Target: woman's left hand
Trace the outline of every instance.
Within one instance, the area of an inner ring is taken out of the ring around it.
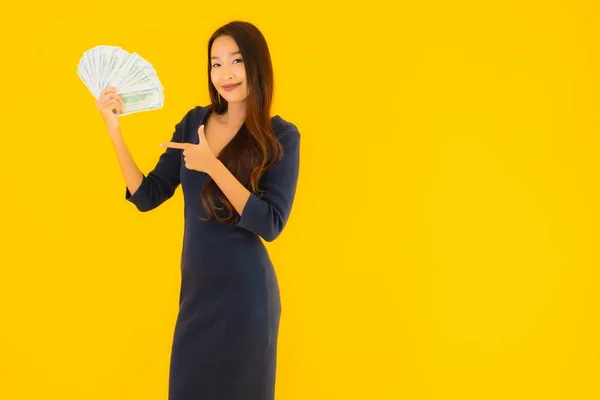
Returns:
[[[217,160],[216,157],[208,145],[204,132],[204,125],[201,125],[198,130],[199,140],[199,144],[173,142],[161,143],[160,146],[170,148],[179,149],[183,150],[184,161],[186,168],[202,172],[209,173]]]

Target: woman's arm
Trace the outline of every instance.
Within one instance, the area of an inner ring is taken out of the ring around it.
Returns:
[[[215,158],[212,166],[207,172],[219,187],[223,193],[228,199],[239,214],[241,215],[251,193],[231,172],[219,159]]]
[[[129,179],[125,195],[125,199],[134,204],[139,211],[146,212],[153,210],[172,197],[180,184],[181,151],[173,149],[168,149],[160,155],[153,169],[146,174],[138,175],[131,171],[131,165],[122,147],[121,142],[117,140],[114,145],[121,151],[121,156],[124,163],[125,167],[129,169]],[[180,122],[176,124],[171,139],[174,142],[182,142],[183,138],[183,130],[188,117],[195,109],[191,109],[183,118]]]
[[[214,162],[207,172],[241,216],[236,225],[259,235],[268,242],[275,240],[283,230],[290,216],[296,190],[299,173],[299,155],[300,135],[295,129],[285,133],[284,149],[285,153],[284,157],[271,167],[264,175],[258,185],[265,193],[260,197],[248,191],[226,167],[219,159]]]
[[[121,97],[118,94],[117,88],[113,87],[107,87],[102,90],[96,102],[96,106],[100,112],[105,124],[115,151],[119,167],[126,184],[127,196],[129,197],[131,193],[135,193],[141,185],[144,178],[143,174],[137,166],[122,136],[120,125],[117,113],[120,114],[123,112],[123,105]]]
[[[121,134],[119,126],[111,129],[110,137],[114,148],[119,166],[126,184],[126,187],[129,193],[135,194],[142,182],[143,178],[143,174],[138,167],[135,162]]]

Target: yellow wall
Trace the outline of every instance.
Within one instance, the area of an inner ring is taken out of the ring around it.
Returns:
[[[183,203],[181,193],[152,213],[142,214],[124,200],[124,183],[93,99],[75,73],[82,52],[98,44],[113,44],[138,53],[155,65],[166,91],[165,109],[122,118],[123,132],[138,165],[147,173],[163,150],[158,147],[189,108],[206,102],[205,46],[213,29],[236,17],[257,23],[269,40],[276,72],[276,112],[298,125],[303,136],[300,185],[292,218],[282,237],[269,245],[280,281],[283,306],[276,391],[278,400],[363,399],[548,399],[586,400],[600,397],[599,246],[600,142],[598,138],[600,8],[593,1],[410,1],[396,8],[372,0],[353,10],[344,2],[213,1],[123,2],[47,3],[16,2],[0,16],[2,63],[1,103],[0,399],[147,399],[166,399],[169,352],[178,296]]]

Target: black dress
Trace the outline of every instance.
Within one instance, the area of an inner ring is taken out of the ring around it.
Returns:
[[[290,216],[298,179],[300,135],[296,126],[277,115],[271,119],[273,129],[284,148],[285,156],[265,173],[259,185],[265,194],[250,196],[238,222],[224,224],[214,220],[203,221],[198,218],[207,216],[200,198],[201,185],[211,177],[205,173],[187,169],[184,164],[182,150],[169,148],[162,153],[153,170],[144,176],[142,184],[133,195],[126,188],[126,199],[134,204],[139,211],[148,212],[172,197],[180,183],[183,191],[185,225],[181,263],[181,283],[178,314],[173,340],[169,380],[169,400],[274,400],[277,342],[281,309],[279,287],[273,265],[262,240],[272,241],[278,237]],[[207,118],[212,108],[196,106],[188,112],[176,126],[171,141],[198,143],[198,128]],[[243,134],[244,125],[236,135]],[[215,196],[215,204],[222,204]]]

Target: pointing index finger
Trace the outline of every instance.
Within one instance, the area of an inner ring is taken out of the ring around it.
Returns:
[[[188,148],[190,144],[188,143],[170,142],[166,142],[168,143],[160,143],[160,146],[163,147],[178,149],[184,149]]]

